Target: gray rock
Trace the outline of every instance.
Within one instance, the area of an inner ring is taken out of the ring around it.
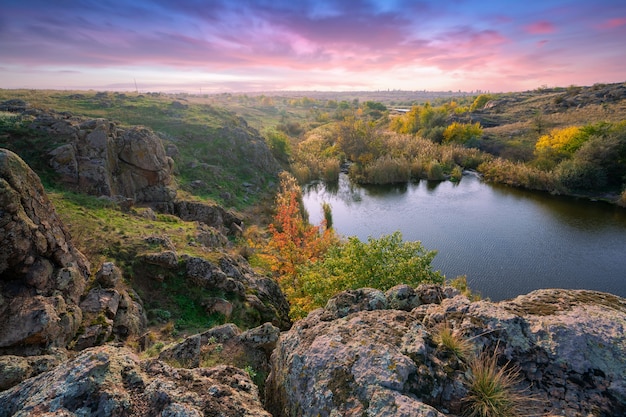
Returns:
[[[211,314],[218,313],[222,315],[227,319],[231,318],[233,311],[233,304],[225,299],[217,297],[213,297],[205,300],[202,304],[207,314]]]
[[[280,336],[280,329],[270,323],[266,323],[258,327],[246,331],[239,336],[239,340],[253,348],[257,349],[261,349],[265,351],[269,354],[273,351]]]
[[[595,415],[610,416],[626,414],[626,300],[609,294],[578,290],[542,290],[499,303],[484,301],[473,302],[455,292],[433,286],[421,286],[414,290],[421,302],[432,301],[414,308],[409,312],[391,307],[399,297],[401,306],[411,292],[408,288],[395,288],[390,293],[389,309],[372,309],[368,300],[378,300],[372,290],[342,293],[324,309],[316,310],[282,334],[272,356],[271,370],[266,387],[267,408],[275,415],[327,416],[334,415],[377,415],[436,416],[462,413],[468,389],[467,381],[469,359],[460,359],[443,345],[438,345],[436,335],[445,324],[478,349],[498,355],[500,365],[519,370],[524,395],[533,400],[524,405],[523,412],[533,415],[561,415],[568,416]]]
[[[110,416],[127,415],[148,417],[158,415],[181,416],[194,416],[215,415],[249,417],[272,417],[262,407],[256,387],[246,372],[233,367],[225,366],[189,370],[185,369],[175,369],[157,360],[141,361],[127,349],[104,346],[86,350],[71,360],[50,371],[42,373],[0,393],[0,417],[36,415],[74,416],[95,415]]]
[[[101,267],[96,274],[96,281],[104,288],[114,288],[117,284],[121,282],[122,276],[122,272],[114,263],[110,262],[104,262]]]
[[[7,150],[0,150],[0,283],[0,353],[22,353],[36,354],[50,347],[65,346],[78,330],[81,314],[77,304],[89,273],[89,262],[69,241],[68,234],[47,197],[37,175],[15,154]]]
[[[100,289],[97,288],[90,290],[86,297],[80,304],[80,306],[84,313],[96,313],[94,314],[103,313],[108,319],[113,319],[117,313],[120,300],[120,295],[118,291],[114,289]]]
[[[35,127],[42,129],[53,137],[69,142],[49,152],[50,165],[61,177],[62,182],[71,188],[97,196],[119,196],[139,202],[172,201],[176,195],[175,186],[172,180],[173,160],[166,155],[162,142],[151,130],[141,127],[122,129],[106,119],[81,120],[67,119],[56,113],[45,113],[36,120]]]
[[[387,299],[382,291],[370,288],[363,288],[361,289],[344,291],[338,294],[329,300],[326,305],[322,316],[322,320],[331,320],[348,316],[350,314],[361,311],[367,311],[385,309],[389,308]]]
[[[167,269],[173,269],[178,267],[178,257],[175,251],[169,250],[164,252],[152,253],[142,255],[142,259],[149,264],[160,266]]]
[[[397,309],[406,311],[410,311],[421,304],[421,301],[414,288],[405,284],[401,284],[393,287],[385,292],[385,295],[391,309]]]
[[[199,366],[200,362],[201,335],[197,334],[186,338],[181,342],[171,346],[167,347],[160,352],[159,359],[170,363],[175,363],[179,367],[195,368]]]

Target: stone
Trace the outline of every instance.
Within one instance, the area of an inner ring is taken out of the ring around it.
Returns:
[[[413,289],[422,303],[407,312],[404,302],[412,292],[408,288],[398,287],[388,292],[389,305],[377,304],[378,308],[371,308],[379,296],[370,290],[344,292],[329,301],[325,308],[314,311],[281,335],[271,357],[271,372],[266,382],[266,406],[275,415],[390,415],[423,416],[461,415],[464,409],[468,390],[467,378],[472,352],[466,357],[458,356],[436,340],[443,324],[472,344],[475,352],[482,351],[497,357],[499,366],[519,372],[523,397],[533,399],[521,405],[521,412],[531,415],[561,415],[571,417],[586,415],[624,415],[626,411],[626,300],[610,294],[581,290],[540,290],[502,302],[472,301],[448,288],[426,285]],[[395,300],[404,308],[398,309]]]
[[[328,302],[324,309],[323,320],[331,320],[348,316],[350,314],[361,311],[366,311],[389,308],[387,299],[382,291],[370,288],[363,288],[361,289],[344,291],[333,297]]]
[[[178,257],[175,251],[170,250],[156,253],[150,253],[142,255],[142,259],[148,264],[160,266],[167,269],[173,269],[178,267]]]
[[[104,288],[113,288],[121,282],[122,276],[122,272],[114,263],[110,262],[104,262],[101,267],[96,274],[96,281]]]
[[[280,336],[280,329],[270,323],[266,323],[258,327],[246,331],[239,335],[239,340],[253,348],[257,349],[261,349],[265,351],[269,354],[273,351]]]
[[[391,309],[397,309],[406,311],[410,311],[421,304],[421,302],[414,288],[406,284],[402,284],[393,287],[385,292],[385,295]]]
[[[257,388],[245,371],[229,366],[219,366],[214,368],[186,369],[175,369],[158,360],[142,361],[128,349],[109,346],[104,346],[85,350],[69,361],[47,372],[42,373],[0,393],[0,417],[19,415],[77,416],[82,415],[121,416],[194,416],[215,415],[249,417],[272,417],[262,407]]]
[[[230,302],[221,298],[216,297],[212,297],[205,300],[202,304],[206,312],[210,315],[216,313],[223,315],[226,319],[230,318],[233,312],[233,304]]]
[[[26,357],[11,355],[0,356],[0,392],[18,384],[24,380],[39,374],[53,369],[67,359],[65,352],[58,350],[52,354],[36,356],[28,356]]]
[[[200,362],[200,356],[201,336],[198,334],[186,338],[181,342],[167,347],[160,352],[159,357],[160,360],[176,364],[176,366],[181,367],[194,368],[199,366]]]
[[[90,290],[86,297],[80,304],[80,306],[84,313],[97,313],[95,314],[103,313],[108,319],[113,319],[117,313],[120,301],[120,293],[114,289],[100,289],[97,288]]]
[[[173,161],[166,153],[161,140],[149,129],[142,127],[134,127],[123,129],[106,119],[78,120],[64,118],[60,114],[50,112],[40,115],[34,126],[44,130],[54,138],[64,141],[70,141],[49,152],[49,164],[60,176],[61,181],[71,189],[93,195],[113,197],[120,196],[131,202],[163,202],[172,201],[176,195],[176,188],[172,179]]]

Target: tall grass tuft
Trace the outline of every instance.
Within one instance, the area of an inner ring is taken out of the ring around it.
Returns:
[[[448,322],[446,321],[435,327],[433,331],[433,340],[440,348],[449,352],[465,363],[473,357],[474,349],[474,345],[459,332],[454,330]]]
[[[378,159],[365,168],[365,177],[363,182],[375,184],[404,183],[410,181],[410,164],[404,157],[396,158],[392,158],[386,156]]]
[[[518,370],[507,367],[498,367],[498,358],[495,353],[491,354],[483,352],[469,363],[468,384],[468,395],[465,399],[467,407],[467,416],[472,417],[518,417],[524,415],[523,410],[527,405],[528,400],[518,388],[521,378]]]

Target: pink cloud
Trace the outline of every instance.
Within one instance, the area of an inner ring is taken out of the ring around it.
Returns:
[[[613,18],[607,20],[603,22],[599,25],[597,27],[601,29],[612,29],[620,27],[626,25],[626,18]]]
[[[526,32],[533,35],[540,34],[548,34],[556,32],[556,28],[551,22],[545,21],[538,21],[525,26],[524,28]]]

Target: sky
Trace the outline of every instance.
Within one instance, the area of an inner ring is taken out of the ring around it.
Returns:
[[[286,90],[338,90],[520,91],[538,88],[626,81],[626,0],[498,0],[486,1],[458,0],[150,0],[0,0],[0,88],[9,88],[210,93]]]

